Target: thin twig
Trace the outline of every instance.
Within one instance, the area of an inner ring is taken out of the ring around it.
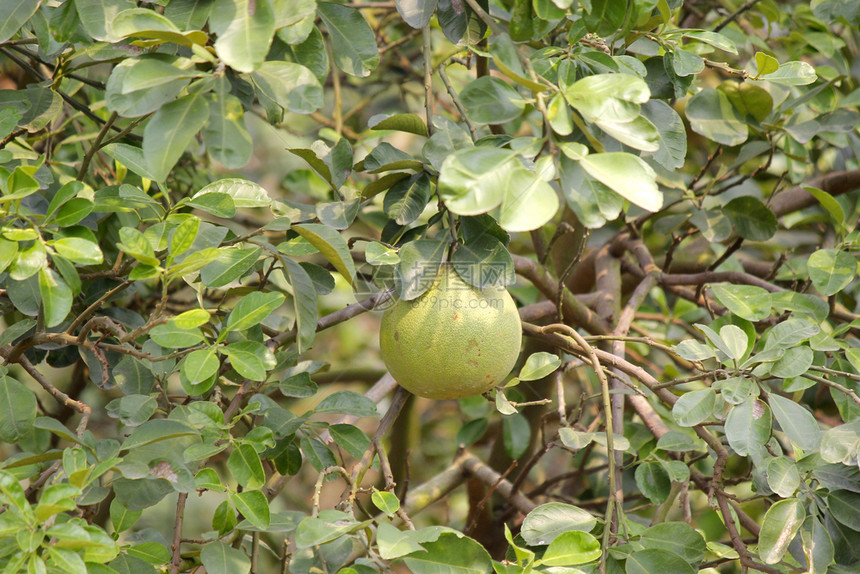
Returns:
[[[184,510],[188,494],[180,491],[177,501],[174,527],[174,531],[170,574],[178,574],[181,562],[181,543],[182,539],[181,534],[184,515]]]
[[[428,134],[432,134],[433,126],[432,122],[433,110],[432,60],[431,59],[432,54],[431,33],[431,28],[429,21],[422,31],[422,39],[423,41],[422,48],[424,68],[424,82],[425,100],[426,122]]]

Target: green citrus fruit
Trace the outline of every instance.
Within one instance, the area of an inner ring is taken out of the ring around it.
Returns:
[[[443,265],[430,288],[417,299],[397,302],[383,314],[380,332],[380,347],[383,360],[390,373],[399,384],[416,395],[434,399],[462,398],[481,394],[499,383],[509,374],[517,359],[521,345],[522,329],[516,305],[507,290],[502,287],[475,288],[464,282],[450,265]]]

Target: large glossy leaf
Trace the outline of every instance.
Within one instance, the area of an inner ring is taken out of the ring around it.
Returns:
[[[701,534],[691,526],[683,522],[665,522],[651,527],[644,531],[639,539],[639,543],[646,548],[665,550],[681,557],[688,563],[696,564],[704,558],[706,547],[705,541]]]
[[[355,267],[346,242],[340,234],[334,229],[325,225],[317,224],[292,225],[292,229],[318,249],[341,274],[351,286],[355,281]]]
[[[524,520],[520,534],[529,546],[546,545],[550,543],[557,537],[565,532],[577,530],[587,532],[591,531],[597,523],[596,519],[588,512],[572,505],[558,502],[550,502],[537,507],[528,514]]]
[[[502,243],[492,235],[487,234],[478,236],[465,242],[461,247],[454,252],[451,261],[459,276],[470,285],[481,288],[493,285],[503,286],[514,283],[515,278],[513,261],[510,254]]]
[[[4,42],[11,38],[26,23],[39,7],[39,3],[31,0],[0,0],[0,14],[3,14],[3,18],[0,22],[0,42]]]
[[[424,239],[419,239],[406,244],[400,251],[400,261],[397,268],[398,293],[401,300],[414,300],[430,288],[438,273],[448,244],[443,241]]]
[[[393,185],[385,195],[383,207],[387,215],[401,225],[408,225],[420,216],[430,199],[431,189],[430,180],[427,174],[422,172],[407,179],[401,180]]]
[[[729,201],[723,208],[723,212],[730,220],[735,230],[742,238],[754,241],[767,241],[775,234],[778,228],[778,223],[775,215],[757,198],[750,196],[742,196]]]
[[[764,446],[770,438],[772,427],[771,409],[763,402],[755,398],[750,398],[744,402],[733,407],[728,416],[725,423],[725,433],[730,446],[741,456],[747,456]]]
[[[272,292],[265,293],[257,291],[246,295],[235,305],[228,316],[221,338],[228,332],[248,329],[260,323],[266,318],[285,301],[285,297],[282,293]]]
[[[452,533],[442,533],[435,541],[423,543],[423,551],[411,553],[403,558],[404,562],[411,572],[415,574],[435,574],[442,572],[453,574],[488,574],[493,572],[492,561],[485,548],[470,538]]]
[[[308,68],[299,64],[290,62],[268,61],[259,66],[251,77],[259,93],[268,98],[284,109],[295,113],[308,114],[317,110],[323,105],[323,89],[316,77]]]
[[[73,298],[72,291],[59,275],[51,269],[44,268],[39,271],[39,286],[46,327],[53,327],[61,323],[66,317],[71,309]]]
[[[210,26],[218,37],[214,46],[217,54],[226,64],[240,72],[252,72],[263,63],[272,41],[275,30],[275,14],[270,0],[216,0],[210,16]]]
[[[526,102],[508,83],[500,79],[489,76],[485,76],[469,83],[462,91],[460,97],[469,118],[476,123],[503,123],[517,118],[525,108]]]
[[[265,482],[265,473],[259,456],[253,446],[246,444],[239,444],[233,450],[228,459],[227,464],[228,468],[233,476],[242,487],[246,489],[253,489],[261,487]]]
[[[379,62],[379,53],[374,34],[364,18],[357,10],[348,6],[326,2],[318,2],[318,12],[330,35],[334,61],[338,68],[350,75],[361,77],[366,77],[375,69]]]
[[[239,512],[252,524],[263,531],[268,528],[270,523],[271,517],[268,501],[263,493],[259,490],[247,490],[242,492],[229,495],[229,499]]]
[[[207,573],[216,574],[247,574],[251,568],[251,560],[242,552],[227,545],[219,541],[215,541],[209,543],[204,546],[200,554],[200,559]]]
[[[437,0],[396,0],[395,5],[398,12],[406,23],[412,27],[418,29],[424,28],[430,21],[437,5]]]
[[[790,439],[806,452],[813,451],[818,449],[821,439],[821,431],[818,423],[812,413],[795,402],[789,399],[774,393],[769,396],[769,402],[774,416],[782,429]]]
[[[629,201],[648,211],[654,212],[660,209],[663,203],[663,196],[656,184],[656,175],[653,169],[639,157],[628,153],[620,152],[591,154],[581,159],[579,163],[587,173]]]
[[[187,149],[194,137],[207,121],[209,114],[208,106],[202,95],[197,94],[187,96],[165,105],[158,110],[149,121],[144,130],[143,154],[148,167],[157,181],[164,181],[178,160]]]
[[[850,284],[857,274],[857,261],[855,257],[846,252],[835,249],[819,249],[809,256],[807,264],[809,276],[817,290],[824,296],[829,296],[839,292]]]
[[[761,287],[749,285],[717,284],[712,284],[710,288],[718,302],[740,317],[752,321],[760,321],[770,316],[772,302],[770,293]]]
[[[458,151],[448,156],[442,165],[438,183],[438,192],[448,208],[460,215],[476,215],[487,212],[501,204],[510,179],[517,166],[517,161],[512,152],[503,149],[476,147]]]
[[[559,199],[554,189],[537,174],[527,169],[517,161],[509,174],[501,204],[497,212],[493,212],[500,226],[505,230],[511,232],[531,231],[540,228],[555,216],[559,207]]]
[[[673,406],[672,410],[672,414],[676,422],[681,426],[690,427],[700,423],[712,417],[717,398],[713,389],[709,388],[684,393]]]
[[[694,131],[718,143],[730,146],[741,144],[748,138],[748,129],[742,118],[726,95],[721,91],[711,88],[707,88],[690,98],[686,106],[686,114]]]
[[[696,571],[682,557],[672,552],[666,550],[654,548],[649,548],[644,550],[640,550],[633,553],[627,558],[625,565],[625,570],[626,574],[652,574],[658,572],[669,574],[692,574]]]
[[[229,169],[237,169],[247,164],[253,152],[253,144],[252,139],[245,126],[244,111],[240,100],[225,90],[219,90],[213,96],[209,103],[209,121],[202,131],[204,143],[211,157]],[[221,82],[221,87],[228,87],[226,82]]]
[[[317,325],[318,311],[316,292],[310,277],[301,265],[289,258],[284,258],[285,270],[289,281],[293,288],[294,297],[293,302],[295,310],[298,352],[303,352],[310,347],[315,337]]]
[[[607,221],[613,221],[620,215],[624,205],[623,198],[608,187],[590,175],[583,169],[578,161],[574,161],[566,156],[562,156],[559,161],[561,176],[561,188],[568,205],[576,214],[582,224],[591,229],[602,227]]]
[[[792,498],[779,501],[769,508],[762,522],[759,538],[759,553],[763,561],[767,564],[776,564],[781,560],[788,548],[789,544],[794,538],[801,527],[806,516],[806,512],[802,503],[797,499]]]
[[[37,404],[35,395],[21,383],[7,375],[0,375],[0,441],[14,443],[31,432],[36,415]]]

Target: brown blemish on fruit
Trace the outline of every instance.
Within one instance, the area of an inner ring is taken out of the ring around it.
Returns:
[[[395,341],[399,341],[399,332],[397,331],[395,331],[394,336]]]
[[[458,320],[459,318],[459,314],[455,313],[452,318],[454,320]]]
[[[480,365],[478,361],[474,359],[469,359],[467,362],[468,364],[472,366],[477,367]]]

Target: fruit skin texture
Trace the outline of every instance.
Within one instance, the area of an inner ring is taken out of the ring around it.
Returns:
[[[474,288],[463,281],[450,265],[443,265],[429,290],[413,301],[398,301],[384,313],[380,330],[380,347],[383,360],[390,373],[399,384],[414,394],[431,399],[454,399],[478,395],[498,384],[509,374],[517,359],[521,348],[522,329],[516,305],[507,290],[502,287]]]

